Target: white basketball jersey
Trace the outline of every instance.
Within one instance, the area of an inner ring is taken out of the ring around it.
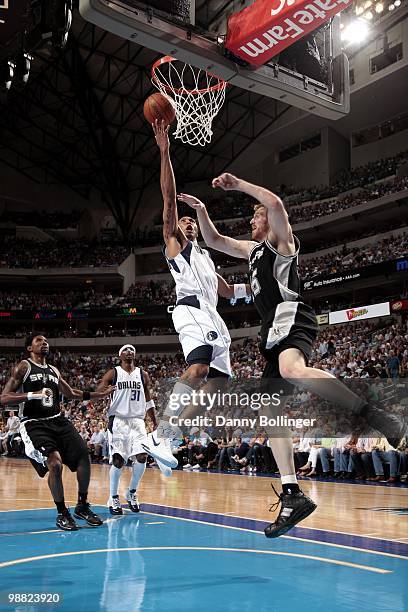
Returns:
[[[116,383],[115,381],[116,388],[111,397],[111,402],[108,411],[108,416],[116,415],[125,418],[139,418],[144,419],[146,412],[146,401],[141,369],[137,366],[131,373],[127,373],[121,366],[116,366]]]
[[[208,252],[197,244],[189,241],[186,247],[173,259],[169,259],[164,252],[168,264],[176,285],[176,294],[178,302],[188,296],[195,296],[199,299],[204,300],[215,308],[218,300],[218,278],[217,278],[214,264]]]

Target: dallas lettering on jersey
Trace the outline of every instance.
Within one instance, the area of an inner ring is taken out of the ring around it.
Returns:
[[[133,389],[140,390],[142,386],[140,381],[136,381],[133,380],[129,381],[119,381],[115,384],[118,390],[129,389]]]
[[[259,0],[248,7],[239,12],[232,15],[229,19],[225,47],[235,55],[247,61],[251,64],[260,66],[302,37],[316,29],[329,20],[336,14],[352,4],[352,0],[283,0]]]
[[[57,377],[47,373],[47,374],[43,375],[42,373],[37,373],[39,374],[30,374],[29,378],[31,382],[38,381],[42,381],[45,383],[49,382],[47,381],[51,381],[54,382],[57,386],[59,383],[58,379]]]

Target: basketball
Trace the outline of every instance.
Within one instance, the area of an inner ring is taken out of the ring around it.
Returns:
[[[145,101],[143,110],[146,120],[150,123],[154,123],[155,120],[164,120],[167,125],[172,123],[175,119],[175,111],[170,101],[160,93],[157,92],[149,96]]]

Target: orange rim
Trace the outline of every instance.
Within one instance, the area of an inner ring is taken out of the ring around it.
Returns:
[[[152,80],[159,83],[167,91],[172,92],[178,94],[194,94],[196,95],[214,91],[219,91],[226,88],[227,82],[215,75],[209,72],[207,74],[217,79],[218,79],[218,83],[210,87],[204,88],[203,89],[189,90],[184,88],[180,88],[176,89],[162,82],[159,78],[156,73],[156,69],[163,64],[172,62],[178,59],[170,56],[164,56],[155,62],[152,67]]]

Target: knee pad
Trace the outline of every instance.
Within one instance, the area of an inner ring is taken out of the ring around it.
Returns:
[[[124,465],[124,460],[122,456],[116,453],[113,455],[112,462],[113,466],[117,468],[117,469],[121,469]]]
[[[147,459],[147,454],[138,454],[135,459],[133,463],[137,462],[140,463],[146,463]]]

